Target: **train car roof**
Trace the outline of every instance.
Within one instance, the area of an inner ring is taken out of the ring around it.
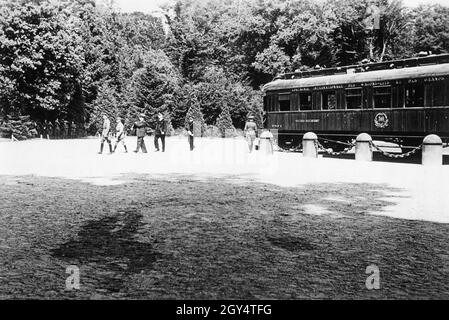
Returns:
[[[396,80],[422,78],[428,77],[449,76],[449,63],[443,63],[424,66],[413,67],[409,67],[397,69],[370,71],[355,73],[329,75],[306,78],[292,79],[278,79],[264,85],[263,92],[275,90],[285,90],[297,88],[301,88],[350,84],[358,84],[370,82],[378,82]]]

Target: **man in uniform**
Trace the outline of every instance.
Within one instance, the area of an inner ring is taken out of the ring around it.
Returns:
[[[107,141],[109,146],[110,153],[112,153],[112,146],[111,141],[109,137],[110,129],[110,121],[106,115],[104,113],[103,115],[103,123],[101,137],[101,143],[100,150],[99,154],[102,154],[103,150],[104,142]]]
[[[133,152],[137,153],[141,147],[143,153],[147,153],[147,150],[145,144],[144,139],[146,132],[146,125],[144,119],[144,115],[141,114],[139,117],[139,121],[135,122],[132,128],[136,130],[137,142],[137,147],[135,151]]]
[[[63,138],[65,139],[69,138],[69,124],[67,120],[64,120],[63,123]]]
[[[117,147],[120,142],[122,142],[123,145],[125,150],[125,153],[127,153],[127,148],[125,142],[125,134],[124,125],[122,122],[120,117],[117,117],[116,123],[117,121],[116,130],[116,139],[117,139],[114,147],[113,152],[115,152]]]
[[[53,127],[53,123],[50,121],[49,120],[46,124],[47,128],[47,136],[49,140],[50,137],[53,138],[53,132],[54,128]]]
[[[192,117],[190,117],[187,125],[186,129],[188,133],[188,139],[190,147],[190,151],[193,151],[194,147],[194,121]]]
[[[60,139],[61,131],[61,127],[60,123],[58,119],[55,120],[54,131],[54,135],[55,139]]]
[[[37,125],[38,136],[41,138],[39,139],[43,139],[44,131],[43,127],[44,125],[39,119],[36,125]]]
[[[50,128],[49,123],[47,119],[45,119],[43,125],[43,134],[44,138],[49,139],[50,131],[49,132]]]
[[[77,137],[77,127],[76,125],[72,120],[70,126],[71,138],[73,139]]]
[[[160,137],[162,144],[162,152],[165,152],[165,137],[167,125],[165,120],[163,119],[163,115],[160,113],[158,113],[158,118],[156,122],[155,134],[154,138],[155,152],[159,151],[159,146],[158,141]]]
[[[248,119],[245,125],[244,131],[245,133],[249,149],[250,154],[251,153],[253,149],[254,140],[256,139],[257,135],[257,126],[255,122],[254,121],[254,116],[248,116]]]

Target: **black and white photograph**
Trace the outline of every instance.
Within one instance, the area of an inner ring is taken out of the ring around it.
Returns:
[[[175,301],[164,312],[184,319],[257,317],[263,319],[276,315],[276,301],[333,300],[449,300],[449,0],[0,0],[0,300],[116,300]]]

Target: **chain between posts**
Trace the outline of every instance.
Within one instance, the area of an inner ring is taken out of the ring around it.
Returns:
[[[410,156],[415,153],[422,148],[422,144],[408,152],[400,154],[395,154],[389,153],[381,149],[372,142],[370,142],[371,147],[372,147],[383,154],[385,156],[391,158],[396,158],[394,159],[400,158],[404,158]]]
[[[319,138],[317,139],[331,142],[334,142],[338,144],[349,146],[354,146],[354,143],[343,142],[341,141],[333,140],[326,138],[327,139]]]
[[[382,153],[384,156],[397,159],[399,158],[403,158],[408,157],[412,155],[422,148],[422,144],[408,152],[400,154],[395,154],[389,153],[383,150],[372,142],[370,142],[370,147]],[[318,153],[318,150],[323,151],[331,155],[336,156],[348,153],[356,144],[357,143],[347,144],[345,144],[350,146],[339,152],[330,151],[325,148],[319,141],[315,141],[315,146]]]
[[[320,150],[325,152],[331,155],[336,156],[348,153],[355,145],[355,143],[351,144],[345,144],[350,146],[346,148],[343,151],[337,152],[327,150],[321,143],[316,140],[315,142],[315,146],[317,151]]]

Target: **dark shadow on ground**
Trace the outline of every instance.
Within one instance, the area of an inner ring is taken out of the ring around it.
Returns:
[[[100,285],[110,292],[118,292],[126,286],[125,282],[129,275],[152,270],[153,264],[161,255],[154,250],[151,243],[145,243],[135,240],[142,223],[142,215],[136,207],[114,216],[89,221],[83,225],[75,238],[61,245],[57,248],[51,250],[52,256],[68,261],[68,264],[79,265],[94,263],[100,268],[111,270],[113,274],[103,279]]]

